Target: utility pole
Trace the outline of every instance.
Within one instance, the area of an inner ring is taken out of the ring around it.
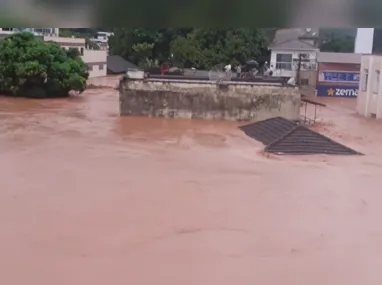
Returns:
[[[300,86],[300,75],[301,69],[302,55],[303,54],[299,53],[298,63],[296,77],[296,85],[299,86]]]

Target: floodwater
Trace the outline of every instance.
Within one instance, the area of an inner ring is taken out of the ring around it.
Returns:
[[[89,89],[84,96],[54,100],[31,100],[0,97],[0,283],[14,285],[34,284],[155,285],[263,285],[382,284],[382,190],[382,123],[354,116],[354,99],[325,100],[329,107],[319,109],[320,124],[315,128],[366,155],[347,157],[310,156],[298,157],[271,157],[261,154],[262,145],[244,135],[237,127],[238,123],[138,118],[119,118],[118,113],[118,97],[115,89]]]

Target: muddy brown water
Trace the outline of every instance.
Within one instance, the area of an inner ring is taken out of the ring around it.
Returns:
[[[0,283],[14,285],[35,284],[192,285],[198,284],[237,285],[276,284],[292,285],[353,284],[381,284],[382,246],[382,190],[381,186],[382,160],[382,124],[375,121],[364,119],[354,114],[354,99],[324,100],[329,106],[319,110],[320,122],[315,128],[348,146],[367,154],[361,157],[281,157],[261,155],[262,145],[245,136],[237,127],[238,123],[138,118],[119,118],[118,113],[118,97],[116,91],[106,88],[88,90],[84,96],[57,100],[31,100],[0,97]]]

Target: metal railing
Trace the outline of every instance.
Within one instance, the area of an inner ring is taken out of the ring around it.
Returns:
[[[276,62],[276,69],[279,70],[285,70],[294,71],[298,70],[298,64],[299,66],[298,60],[293,60],[293,62]],[[312,60],[302,60],[300,64],[300,69],[303,70],[316,70],[317,68],[317,62]]]
[[[291,70],[292,70],[293,64],[292,62],[276,62],[276,69]]]

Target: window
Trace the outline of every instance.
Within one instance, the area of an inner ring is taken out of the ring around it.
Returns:
[[[309,85],[309,79],[305,78],[303,78],[300,80],[300,84],[303,85]]]
[[[277,54],[276,57],[276,69],[279,69],[292,70],[292,54]]]
[[[50,34],[52,33],[51,28],[34,28],[34,32],[42,34]]]
[[[377,70],[375,71],[375,75],[373,87],[373,93],[378,93],[379,91],[379,84],[380,76],[380,72],[381,71]]]
[[[93,65],[88,64],[88,71],[93,71]]]
[[[368,77],[368,69],[364,69],[363,75],[362,78],[361,90],[365,92],[367,91]]]
[[[99,66],[99,70],[104,70],[104,64],[100,64]]]
[[[85,55],[84,54],[84,48],[81,48],[80,51],[81,56]]]

